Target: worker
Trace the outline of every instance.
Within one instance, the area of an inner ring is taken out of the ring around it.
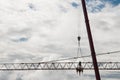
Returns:
[[[80,76],[81,71],[83,74],[83,69],[80,61],[77,68],[76,67],[76,71]]]

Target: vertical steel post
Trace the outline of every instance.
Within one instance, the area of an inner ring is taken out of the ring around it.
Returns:
[[[95,72],[96,80],[101,80],[98,67],[97,62],[96,55],[94,47],[94,45],[91,32],[90,26],[89,22],[88,17],[86,6],[85,0],[82,0],[82,4],[84,16],[86,25],[87,32],[89,41],[90,48],[93,62]]]

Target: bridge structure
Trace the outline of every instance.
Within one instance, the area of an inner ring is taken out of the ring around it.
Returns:
[[[76,70],[77,67],[79,67],[79,62],[40,62],[38,63],[0,63],[0,71],[18,71],[33,70]],[[120,62],[98,62],[98,66],[99,70],[120,70]],[[94,67],[92,62],[81,62],[81,66],[80,67],[84,69],[82,70],[94,70]]]

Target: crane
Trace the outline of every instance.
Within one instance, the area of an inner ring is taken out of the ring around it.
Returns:
[[[38,63],[0,63],[0,71],[15,71],[22,70],[20,71],[31,70],[75,70],[80,67],[82,67],[79,69],[88,70],[94,70],[94,67],[92,62],[81,62],[81,66],[79,66],[79,62],[40,62]],[[100,70],[120,70],[120,62],[98,62],[98,66]]]
[[[88,16],[86,5],[85,0],[81,0],[83,9],[84,16],[86,27],[88,37],[90,49],[92,57],[92,58],[94,69],[96,80],[101,80],[100,73],[99,72],[98,65],[96,57],[96,52],[95,52],[93,40],[91,30],[89,21]]]
[[[85,55],[87,56],[75,57],[65,58],[54,60],[41,62],[31,63],[0,63],[0,71],[24,71],[29,70],[27,71],[32,70],[76,70],[77,72],[77,69],[82,71],[85,70],[94,70],[94,67],[92,62],[74,62],[69,60],[75,60],[80,58],[84,58],[91,57],[91,55]],[[98,62],[98,66],[99,70],[120,70],[120,62]],[[104,53],[98,53],[97,56],[100,56],[113,54],[120,53],[120,50],[116,51],[115,51]],[[67,61],[68,60],[70,61]]]
[[[65,58],[54,60],[46,61],[42,62],[30,63],[0,63],[0,71],[24,71],[29,70],[27,71],[32,70],[76,70],[77,72],[77,69],[82,71],[85,70],[94,70],[94,67],[92,62],[74,62],[69,60],[75,60],[81,58],[87,58],[92,56],[90,55],[85,55],[87,56],[75,57]],[[120,70],[120,62],[98,62],[98,68],[101,70]],[[120,53],[120,50],[116,51],[115,51],[104,53],[98,53],[97,56],[100,56],[113,54]]]

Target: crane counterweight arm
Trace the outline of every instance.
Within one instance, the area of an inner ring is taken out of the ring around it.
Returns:
[[[75,69],[79,66],[79,62],[41,62],[39,63],[0,63],[0,71],[10,71],[25,70],[77,70]],[[120,62],[98,62],[98,66],[100,70],[120,70]],[[81,62],[81,67],[85,70],[93,70],[94,69],[93,64],[92,62]]]

